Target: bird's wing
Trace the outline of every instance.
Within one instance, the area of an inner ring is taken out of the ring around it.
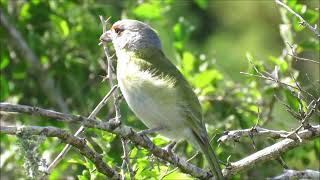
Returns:
[[[171,63],[161,50],[155,49],[149,50],[151,49],[147,49],[140,52],[142,53],[136,54],[136,58],[144,61],[140,61],[140,67],[146,70],[152,71],[156,76],[161,76],[171,80],[174,84],[174,85],[178,92],[179,100],[180,98],[179,104],[185,111],[184,113],[186,117],[186,122],[192,129],[197,136],[201,138],[206,135],[206,131],[202,119],[203,119],[201,106],[197,97],[193,91],[190,85],[181,73],[176,67],[173,63]]]

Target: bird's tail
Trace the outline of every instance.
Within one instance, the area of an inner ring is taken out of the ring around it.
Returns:
[[[198,143],[207,160],[210,167],[211,172],[215,174],[217,180],[222,180],[224,179],[223,176],[220,165],[219,164],[218,160],[213,149],[210,144],[208,139],[206,138],[204,139],[198,139],[199,142]]]

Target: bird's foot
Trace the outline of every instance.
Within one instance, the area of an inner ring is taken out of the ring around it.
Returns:
[[[169,153],[169,154],[173,159],[174,157],[174,166],[176,166],[176,164],[178,160],[177,161],[177,156],[175,155],[173,151],[174,151],[175,145],[178,143],[175,141],[170,142],[164,149]]]
[[[137,133],[140,135],[148,135],[153,133],[158,132],[164,129],[163,127],[156,127],[158,128],[154,128],[143,130]]]

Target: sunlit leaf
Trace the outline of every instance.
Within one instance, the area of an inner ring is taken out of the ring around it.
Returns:
[[[133,11],[133,12],[137,17],[145,19],[152,19],[159,18],[161,14],[160,12],[160,8],[159,3],[158,1],[154,1],[151,3],[143,3],[136,7]]]
[[[193,70],[194,66],[194,61],[195,61],[194,57],[191,53],[186,51],[186,52],[183,53],[182,62],[182,67],[185,73],[187,74],[191,72]]]
[[[194,83],[197,88],[201,88],[207,85],[210,85],[213,81],[217,81],[222,79],[222,75],[216,70],[207,70],[209,71],[204,71],[196,75],[194,79]]]
[[[64,38],[65,37],[69,35],[69,28],[67,22],[65,20],[61,20],[59,24],[61,29],[63,33]]]
[[[29,11],[30,9],[30,4],[28,3],[24,3],[20,11],[20,19],[25,20],[23,19],[27,19],[31,17],[31,15]]]
[[[270,56],[269,59],[274,63],[280,67],[280,70],[283,74],[288,68],[288,63],[283,59],[278,58],[273,56]]]
[[[4,69],[5,68],[9,65],[9,61],[8,57],[4,55],[5,56],[1,57],[0,61],[1,59],[0,66],[0,70]]]

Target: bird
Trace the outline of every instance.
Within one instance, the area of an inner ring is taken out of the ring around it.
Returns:
[[[194,148],[202,151],[208,162],[211,171],[219,180],[223,179],[221,168],[217,157],[210,143],[207,131],[204,123],[202,109],[199,101],[191,86],[174,64],[167,58],[163,51],[161,41],[157,32],[152,27],[145,23],[137,20],[129,19],[123,19],[114,23],[111,28],[100,36],[100,41],[104,43],[112,42],[117,59],[116,73],[117,77],[118,85],[123,96],[129,107],[133,112],[150,130],[156,129],[158,133],[174,141],[187,140]]]

